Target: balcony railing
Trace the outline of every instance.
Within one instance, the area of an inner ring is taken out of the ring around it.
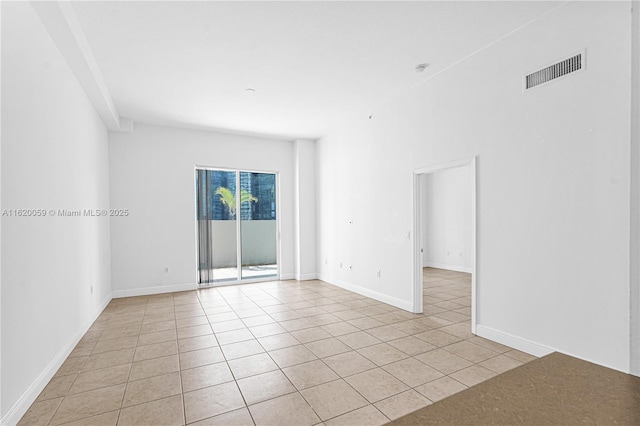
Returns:
[[[277,243],[276,238],[277,224],[276,220],[249,220],[241,222],[242,246],[242,266],[276,265],[277,261]],[[217,268],[237,267],[236,220],[211,220],[209,224],[212,253],[212,267]]]

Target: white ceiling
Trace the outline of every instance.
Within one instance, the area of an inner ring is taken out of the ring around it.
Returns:
[[[287,138],[319,138],[344,122],[369,113],[378,105],[515,29],[540,16],[559,3],[539,2],[334,2],[116,2],[72,2],[73,7],[120,115],[141,122],[203,128]],[[423,73],[415,73],[414,66],[425,61],[432,65]],[[247,87],[257,90],[253,95],[246,93]]]

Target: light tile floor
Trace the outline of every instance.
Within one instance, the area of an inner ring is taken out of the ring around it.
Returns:
[[[470,334],[470,275],[428,268],[424,272],[424,314],[416,315],[319,281],[285,281],[211,288],[188,292],[112,300],[19,423],[50,425],[180,425],[185,424],[212,425],[381,425],[533,359],[528,355]]]

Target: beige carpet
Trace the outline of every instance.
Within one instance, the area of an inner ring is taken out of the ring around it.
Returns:
[[[640,378],[626,374],[558,353],[553,353],[500,375],[392,422],[396,425],[430,425],[434,424],[473,425],[572,425],[576,424],[599,425],[640,425]]]

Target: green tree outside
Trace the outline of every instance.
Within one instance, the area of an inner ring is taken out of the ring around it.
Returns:
[[[236,214],[236,196],[228,188],[220,186],[216,189],[215,194],[220,196],[220,202],[227,207],[229,214],[229,220],[235,220]],[[242,188],[240,195],[240,199],[241,204],[248,202],[256,202],[259,200],[249,192],[243,189]]]

